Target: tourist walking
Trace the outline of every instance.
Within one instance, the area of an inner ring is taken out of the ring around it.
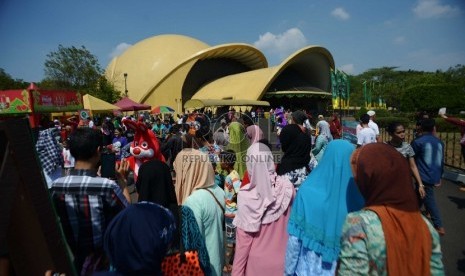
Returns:
[[[239,174],[242,178],[246,169],[245,157],[248,148],[250,144],[248,139],[246,136],[246,132],[243,125],[237,121],[233,120],[229,125],[229,143],[225,149],[233,150],[236,154],[236,162],[234,168]]]
[[[167,209],[157,204],[149,202],[143,202],[131,205],[116,216],[109,224],[105,233],[104,240],[104,248],[113,269],[110,275],[162,275],[162,271],[161,264],[173,240],[176,226],[173,214]]]
[[[136,184],[139,202],[152,202],[160,205],[170,210],[174,215],[176,222],[176,229],[173,240],[168,252],[175,252],[180,249],[179,241],[181,240],[184,249],[188,251],[197,251],[199,258],[200,267],[205,275],[211,275],[210,261],[205,242],[205,237],[201,233],[193,212],[189,207],[181,205],[179,207],[169,167],[164,162],[157,160],[151,160],[142,164],[139,169],[139,173]]]
[[[236,240],[236,247],[232,275],[263,275],[272,276],[276,275],[283,276],[284,262],[286,246],[288,235],[286,230],[292,199],[294,195],[294,189],[292,183],[285,177],[276,175],[274,161],[270,150],[265,144],[255,143],[247,150],[247,170],[251,182],[240,188],[238,195],[238,210],[233,223],[237,227]]]
[[[376,138],[376,134],[374,130],[368,126],[370,119],[370,118],[368,114],[362,114],[360,117],[360,128],[357,132],[357,147],[360,147],[370,143],[375,143],[377,142]]]
[[[405,128],[401,123],[397,122],[393,122],[388,126],[386,130],[391,137],[392,138],[388,141],[386,143],[392,146],[408,160],[411,170],[412,174],[416,181],[415,189],[419,194],[420,198],[425,198],[425,192],[424,187],[414,159],[415,153],[413,149],[410,144],[405,141]]]
[[[364,201],[354,181],[351,169],[350,158],[355,148],[352,144],[345,140],[338,139],[330,142],[320,163],[310,174],[301,186],[296,195],[288,224],[289,239],[287,245],[285,275],[335,275],[340,246],[339,242],[341,237],[342,225],[348,212],[358,211],[363,207]]]
[[[129,166],[126,162],[122,162],[117,174],[118,178],[118,184],[114,181],[106,178],[98,177],[96,168],[100,160],[100,150],[102,142],[102,135],[100,131],[89,128],[78,128],[69,136],[69,147],[71,155],[75,157],[75,166],[68,176],[62,177],[54,181],[50,190],[52,199],[58,214],[67,242],[74,257],[74,263],[78,272],[86,275],[96,271],[108,269],[103,250],[103,236],[109,221],[127,206],[130,199],[126,179]]]
[[[368,125],[375,133],[376,137],[376,141],[378,142],[382,142],[381,139],[378,124],[374,121],[376,116],[376,112],[373,110],[369,110],[367,113],[370,117]]]
[[[296,190],[306,178],[310,172],[308,165],[310,161],[311,141],[310,137],[305,134],[297,124],[290,124],[285,126],[281,132],[280,138],[283,154],[281,162],[277,164],[277,174],[286,176],[293,184]]]
[[[343,226],[339,267],[337,275],[444,275],[439,236],[427,219],[421,214],[412,185],[412,180],[410,168],[406,159],[390,146],[383,143],[372,143],[357,150],[352,157],[351,162],[356,183],[365,201],[365,208],[357,212],[349,213]]]
[[[342,136],[342,127],[341,122],[339,119],[339,115],[338,113],[334,113],[330,122],[330,130],[331,134],[334,139],[340,139]]]
[[[434,189],[441,184],[441,180],[444,170],[444,145],[442,141],[433,134],[435,127],[435,123],[434,119],[425,119],[421,121],[422,135],[412,141],[411,145],[415,153],[415,160],[425,191],[425,196],[423,199],[423,203],[426,210],[430,215],[433,224],[441,236],[445,234],[445,230],[443,226],[440,214],[439,209],[436,203]]]
[[[174,169],[176,173],[175,188],[178,204],[188,206],[193,212],[201,233],[205,239],[210,260],[210,266],[213,276],[221,276],[224,263],[224,242],[223,235],[224,213],[224,190],[214,183],[215,179],[215,174],[210,159],[207,154],[191,148],[184,148],[177,156],[174,162]]]

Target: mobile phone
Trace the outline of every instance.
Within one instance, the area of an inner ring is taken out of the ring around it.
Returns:
[[[113,153],[101,153],[101,176],[106,178],[115,179],[116,177],[115,167],[116,163],[116,155]]]

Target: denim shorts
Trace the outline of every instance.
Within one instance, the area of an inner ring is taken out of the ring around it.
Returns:
[[[236,240],[236,226],[233,225],[233,218],[227,217],[225,217],[226,235],[226,243],[229,244],[235,244]]]

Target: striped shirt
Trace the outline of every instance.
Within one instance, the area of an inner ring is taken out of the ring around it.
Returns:
[[[67,241],[76,259],[76,264],[79,271],[85,258],[90,254],[103,248],[103,236],[107,226],[113,217],[126,207],[128,203],[123,194],[119,186],[112,180],[105,178],[97,177],[94,171],[86,170],[72,170],[70,176],[59,178],[53,182],[51,189],[51,195],[61,222]]]

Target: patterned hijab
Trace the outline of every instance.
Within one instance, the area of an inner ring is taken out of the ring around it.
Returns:
[[[386,242],[387,260],[387,270],[389,275],[430,275],[430,260],[432,252],[432,239],[428,227],[423,219],[419,209],[417,199],[414,191],[410,169],[408,162],[404,157],[391,146],[381,143],[374,143],[362,146],[352,160],[356,172],[355,176],[359,189],[366,201],[366,208],[376,213],[381,221]]]
[[[179,152],[173,164],[176,175],[175,189],[177,200],[179,205],[183,204],[189,195],[191,195],[193,191],[197,189],[210,187],[214,185],[214,171],[208,155],[192,148],[186,148]]]
[[[249,146],[249,142],[246,136],[245,130],[242,124],[238,122],[231,122],[229,126],[229,143],[226,148],[233,150],[236,154],[236,160],[234,168],[242,178],[246,169],[245,158],[247,150]]]
[[[302,241],[303,247],[307,248],[322,256],[322,260],[326,262],[332,262],[338,259],[340,248],[340,242],[342,227],[348,212],[360,210],[363,207],[364,201],[354,181],[350,164],[350,158],[354,150],[354,146],[347,141],[343,140],[335,140],[329,143],[321,161],[318,165],[309,175],[298,190],[291,213],[288,226],[289,233]]]
[[[130,205],[116,216],[109,224],[104,237],[104,249],[112,264],[118,273],[125,275],[161,275],[161,263],[172,240],[175,227],[174,218],[170,211],[159,205],[153,203],[144,202]]]
[[[233,223],[239,228],[247,232],[259,232],[261,224],[268,224],[279,219],[282,214],[289,208],[294,194],[294,188],[292,183],[284,176],[278,176],[275,171],[275,166],[272,153],[268,147],[261,143],[254,143],[247,151],[247,171],[250,179],[249,183],[240,188],[238,195],[238,211]]]

